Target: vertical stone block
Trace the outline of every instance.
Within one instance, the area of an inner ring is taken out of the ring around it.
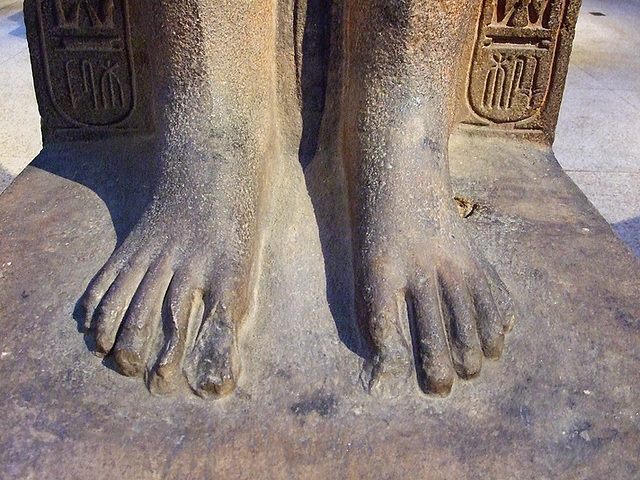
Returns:
[[[37,97],[41,115],[44,141],[88,139],[114,135],[143,133],[152,131],[149,95],[148,72],[144,41],[132,16],[130,0],[26,0],[25,5],[25,19]]]
[[[526,135],[552,142],[565,80],[580,0],[485,0],[481,8],[468,71],[462,123],[494,130]]]

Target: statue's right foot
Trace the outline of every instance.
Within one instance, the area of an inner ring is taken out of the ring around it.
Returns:
[[[190,184],[170,181],[162,188],[127,239],[114,253],[90,285],[84,297],[87,331],[94,340],[96,354],[100,356],[112,354],[119,371],[126,376],[147,376],[149,389],[155,393],[165,393],[174,390],[185,375],[193,391],[203,396],[220,396],[230,393],[235,387],[240,370],[237,352],[237,329],[247,311],[254,271],[253,266],[259,246],[259,204],[263,187],[256,181],[234,191],[210,184],[206,189]],[[158,355],[158,342],[163,342],[164,346]]]

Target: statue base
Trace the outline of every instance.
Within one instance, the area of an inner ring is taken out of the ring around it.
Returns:
[[[318,158],[304,172],[294,158],[284,159],[274,197],[254,314],[240,337],[243,372],[236,392],[220,401],[205,401],[185,389],[170,397],[153,397],[141,380],[119,376],[108,361],[91,355],[81,333],[79,301],[88,283],[126,235],[148,197],[153,171],[151,140],[131,139],[46,149],[0,197],[0,337],[3,341],[0,356],[0,462],[3,478],[402,478],[534,478],[639,478],[640,429],[640,263],[560,168],[553,156],[536,145],[460,131],[451,139],[451,165],[456,194],[477,205],[465,221],[475,248],[491,263],[509,288],[519,315],[500,361],[486,361],[479,379],[458,382],[447,399],[424,396],[411,375],[382,396],[367,394],[360,380],[362,365],[351,314],[348,236],[343,217],[330,208],[331,184],[327,163]]]

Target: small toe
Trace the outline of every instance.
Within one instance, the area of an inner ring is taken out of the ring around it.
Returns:
[[[121,262],[117,255],[118,254],[114,254],[90,283],[82,300],[85,318],[84,319],[84,325],[85,331],[89,331],[93,325],[98,307],[114,282],[121,272],[122,268]]]
[[[508,333],[513,329],[517,317],[516,308],[509,290],[500,277],[493,266],[485,263],[483,266],[484,276],[489,285],[495,304],[502,322],[504,333]]]
[[[444,272],[439,272],[438,279],[440,308],[449,339],[451,356],[455,370],[461,378],[468,379],[477,376],[481,370],[483,354],[477,328],[477,319],[473,301],[462,272],[451,266]]]
[[[96,314],[95,322],[92,328],[95,336],[96,346],[96,353],[99,355],[105,355],[109,353],[113,347],[123,318],[136,291],[145,274],[147,267],[143,261],[137,261],[121,272],[108,290],[97,309]]]
[[[504,320],[497,307],[491,289],[485,276],[481,273],[477,273],[468,277],[468,282],[477,316],[477,329],[484,355],[486,358],[496,359],[500,357],[504,346],[504,337],[505,333]]]

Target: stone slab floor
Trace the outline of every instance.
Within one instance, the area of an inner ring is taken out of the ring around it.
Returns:
[[[640,0],[584,0],[578,24],[569,74],[554,147],[558,159],[565,170],[639,258],[640,250]],[[0,191],[1,193],[40,150],[39,119],[31,76],[22,12],[22,1],[0,0]]]

